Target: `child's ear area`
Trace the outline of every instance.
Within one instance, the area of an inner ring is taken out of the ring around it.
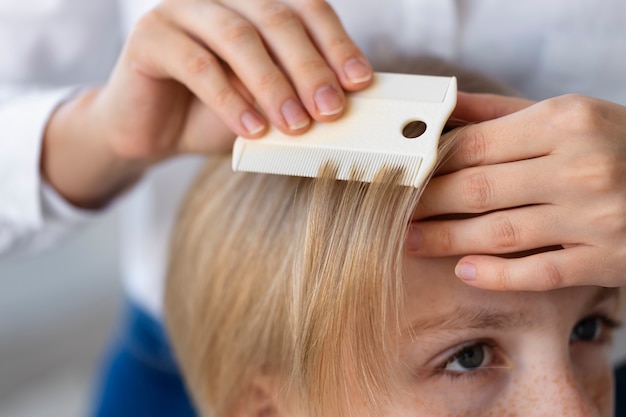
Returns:
[[[225,415],[227,417],[293,417],[292,413],[288,412],[286,403],[284,390],[281,390],[281,385],[277,378],[263,375],[257,375],[252,378],[240,397]]]

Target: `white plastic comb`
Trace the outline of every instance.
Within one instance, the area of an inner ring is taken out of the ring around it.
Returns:
[[[348,95],[346,112],[338,121],[326,123],[315,122],[305,134],[298,136],[287,136],[273,127],[262,139],[237,138],[233,151],[232,170],[309,177],[316,177],[324,164],[331,162],[339,166],[337,179],[349,179],[353,168],[364,172],[363,181],[370,182],[382,167],[402,167],[405,171],[404,186],[420,187],[429,176],[437,160],[438,142],[445,124],[456,104],[457,89],[456,78],[432,76],[380,73],[376,73],[372,85],[363,91]],[[426,127],[422,134],[414,139],[405,136],[412,126],[419,128]]]

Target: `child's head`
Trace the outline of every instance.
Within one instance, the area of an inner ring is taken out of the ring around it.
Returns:
[[[258,174],[232,173],[228,157],[215,157],[208,163],[189,193],[175,233],[166,294],[166,318],[174,347],[189,387],[200,410],[211,417],[270,416],[510,416],[553,415],[610,417],[612,408],[612,379],[606,351],[610,320],[616,313],[616,291],[589,287],[572,288],[541,293],[495,293],[464,286],[454,275],[455,258],[424,259],[410,257],[403,252],[404,235],[420,193],[413,189],[397,185],[401,171],[388,168],[372,184],[333,180],[332,166],[326,167],[320,180]],[[451,131],[441,142],[451,144],[455,133]]]

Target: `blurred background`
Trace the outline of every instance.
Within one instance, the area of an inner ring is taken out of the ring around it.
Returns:
[[[47,251],[38,255],[0,262],[0,417],[81,417],[86,415],[89,398],[94,382],[93,376],[116,324],[123,296],[118,268],[119,211],[124,207],[119,205],[114,211]],[[626,331],[621,330],[615,342],[614,360],[626,357]]]
[[[72,417],[85,416],[93,382],[93,375],[106,348],[120,312],[123,294],[118,266],[119,210],[121,206],[44,253],[0,262],[0,417]]]

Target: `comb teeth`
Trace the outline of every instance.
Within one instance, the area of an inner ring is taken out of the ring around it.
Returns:
[[[338,170],[336,179],[341,180],[352,180],[354,170],[359,170],[359,181],[372,182],[377,172],[386,167],[396,167],[405,171],[401,185],[417,187],[422,184],[425,178],[419,178],[422,157],[418,155],[381,153],[356,150],[330,149],[311,147],[280,145],[275,145],[271,147],[259,146],[254,142],[247,144],[241,157],[233,168],[238,171],[261,172],[265,173],[309,177],[318,177],[320,167],[330,163],[337,166]]]

